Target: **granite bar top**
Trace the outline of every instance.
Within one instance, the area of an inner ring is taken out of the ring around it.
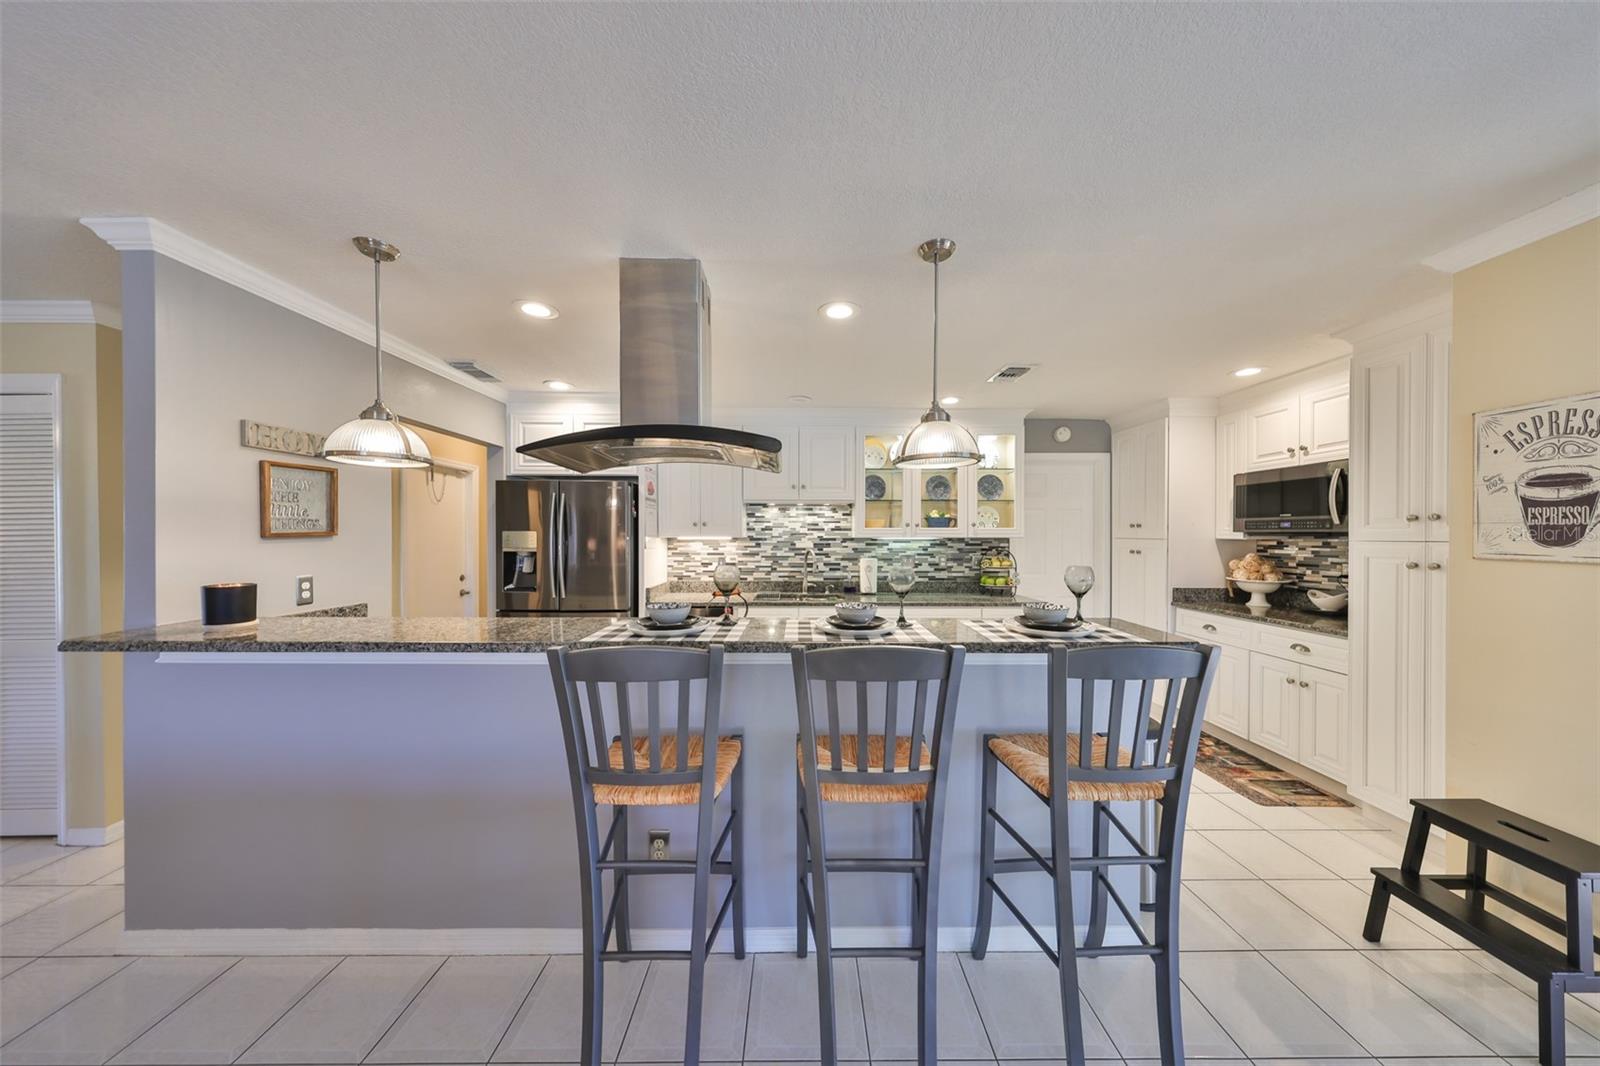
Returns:
[[[64,652],[175,653],[179,652],[256,653],[533,653],[583,642],[619,616],[604,614],[502,618],[417,618],[296,616],[265,618],[244,626],[208,629],[197,622],[173,623],[150,628],[63,640],[58,648]],[[1021,638],[993,639],[959,619],[916,619],[939,639],[938,646],[961,643],[972,653],[1041,653],[1049,642]],[[751,618],[740,640],[721,642],[730,654],[786,652],[794,646],[821,647],[822,641],[799,644],[785,640],[785,618]],[[1156,643],[1188,645],[1194,641],[1117,619],[1093,620]],[[699,646],[709,642],[671,641],[665,646]],[[654,643],[640,640],[628,646]]]
[[[1233,599],[1228,590],[1220,588],[1174,588],[1172,601],[1174,607],[1220,616],[1267,623],[1338,638],[1348,638],[1348,622],[1346,613],[1331,614],[1285,607],[1272,606],[1260,614],[1250,609],[1242,602]]]

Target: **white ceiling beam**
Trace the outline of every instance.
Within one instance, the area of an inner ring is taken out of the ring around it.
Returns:
[[[276,276],[198,240],[152,217],[83,217],[79,221],[117,251],[153,251],[361,341],[370,342],[373,336],[372,321],[348,312]],[[382,337],[383,351],[471,390],[505,403],[508,393],[503,386],[477,380],[448,365],[447,360],[387,332]]]
[[[0,323],[69,324],[98,324],[117,329],[121,329],[121,315],[117,309],[85,300],[0,300]]]
[[[1435,270],[1453,274],[1570,228],[1600,217],[1600,182],[1423,259],[1423,264]]]

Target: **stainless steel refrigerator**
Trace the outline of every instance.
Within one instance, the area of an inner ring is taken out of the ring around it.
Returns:
[[[635,479],[576,477],[501,481],[497,485],[498,609],[501,614],[540,612],[637,612],[637,483]]]

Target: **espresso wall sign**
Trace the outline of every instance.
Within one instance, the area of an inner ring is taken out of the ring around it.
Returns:
[[[1475,414],[1475,557],[1528,559],[1600,563],[1600,392]]]
[[[335,468],[267,461],[259,463],[260,495],[260,535],[264,538],[299,537],[330,537],[336,535],[338,522],[337,494],[338,474]]]

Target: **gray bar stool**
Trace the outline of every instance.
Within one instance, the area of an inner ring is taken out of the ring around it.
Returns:
[[[1074,1066],[1085,1063],[1076,959],[1080,957],[1147,955],[1155,960],[1158,1034],[1163,1066],[1183,1063],[1178,931],[1180,876],[1184,821],[1203,712],[1216,669],[1216,650],[1128,646],[1073,649],[1058,645],[1049,649],[1048,732],[984,736],[979,901],[972,956],[980,960],[987,951],[994,896],[998,896],[1058,968],[1068,1060]],[[997,770],[1002,765],[1050,808],[1051,849],[1041,854],[997,809]],[[1053,878],[1057,945],[1051,946],[996,881],[996,875],[1042,869]],[[1111,868],[1132,865],[1155,872],[1154,937],[1148,936],[1109,878]],[[1152,802],[1162,806],[1155,852],[1151,853],[1111,809],[1111,802]],[[1091,905],[1085,946],[1076,947],[1072,872],[1090,872]],[[1073,856],[1068,808],[1078,802],[1091,803],[1092,854]],[[1114,902],[1139,942],[1131,945],[1105,945],[1108,902]],[[994,829],[998,824],[1022,847],[1024,856],[996,858]],[[1132,853],[1111,855],[1110,832],[1114,827],[1125,840]],[[1159,719],[1151,719],[1152,702],[1157,688],[1165,690]],[[1107,707],[1106,730],[1095,730],[1096,709]]]
[[[854,647],[792,650],[792,662],[800,729],[797,747],[797,955],[806,956],[808,928],[816,943],[822,1064],[832,1066],[837,1062],[832,960],[846,957],[912,958],[918,962],[918,1061],[925,1066],[936,1064],[937,889],[944,797],[941,784],[949,764],[949,733],[958,699],[965,649],[959,645],[943,650],[908,647]],[[911,875],[910,946],[840,949],[831,944],[829,875],[870,872]],[[824,805],[831,804],[903,804],[910,814],[911,854],[903,857],[828,857],[825,845]],[[881,689],[882,718],[877,732],[870,723],[874,693]],[[855,695],[841,712],[839,688],[848,685]],[[812,697],[813,682],[823,689],[822,717]],[[911,686],[909,706],[902,706],[902,686]],[[930,697],[933,684],[938,688],[936,703]]]
[[[582,1063],[599,1066],[602,1052],[603,962],[664,959],[690,962],[684,1064],[699,1063],[704,976],[707,953],[732,907],[734,956],[744,958],[741,736],[719,734],[723,649],[635,648],[553,649],[548,653],[563,728],[578,835],[581,889],[584,902]],[[629,879],[646,874],[690,874],[694,880],[689,950],[633,951],[628,907]],[[699,815],[694,860],[628,858],[628,810],[636,806],[695,806]],[[729,875],[729,888],[707,928],[710,875]],[[722,831],[713,835],[713,807],[726,788],[731,797]],[[692,689],[697,681],[702,684],[702,730],[691,731]],[[613,808],[605,840],[599,838],[598,805]],[[640,723],[629,688],[643,685],[645,718]],[[610,909],[602,906],[602,874],[613,874]],[[674,682],[673,699],[663,700],[663,687]],[[605,950],[615,930],[617,949]]]

